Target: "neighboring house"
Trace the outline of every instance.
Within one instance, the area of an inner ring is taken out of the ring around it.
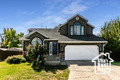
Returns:
[[[114,60],[110,58],[110,54],[108,53],[101,53],[101,54],[95,57],[92,61],[93,63],[94,61],[94,70],[96,74],[111,74],[111,62],[114,62]]]
[[[23,50],[26,51],[27,51],[26,46],[27,48],[28,44],[34,44],[36,39],[42,44],[46,46],[49,51],[49,55],[58,55],[62,58],[66,60],[91,60],[96,56],[100,53],[98,52],[103,52],[104,48],[104,45],[108,42],[103,39],[94,35],[93,36],[93,32],[94,26],[93,26],[90,24],[89,24],[87,19],[83,17],[78,14],[69,19],[64,23],[59,25],[56,27],[52,29],[33,28],[27,30],[30,32],[20,40],[24,41],[23,42]]]

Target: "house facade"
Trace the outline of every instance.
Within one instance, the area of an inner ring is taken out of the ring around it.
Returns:
[[[56,27],[52,29],[34,28],[28,29],[29,33],[22,38],[21,39],[23,42],[23,50],[26,51],[27,51],[27,47],[30,43],[31,44],[33,45],[35,42],[35,40],[38,40],[40,44],[45,45],[49,51],[49,55],[51,56],[53,55],[57,55],[66,60],[91,60],[101,52],[105,51],[104,50],[104,45],[108,42],[103,39],[94,35],[93,33],[93,29],[96,28],[90,24],[89,24],[87,19],[83,17],[78,14],[69,19],[64,23],[59,25]]]

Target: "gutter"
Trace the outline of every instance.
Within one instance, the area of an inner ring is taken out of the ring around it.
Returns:
[[[58,41],[58,43],[72,43],[70,44],[75,43],[103,43],[107,44],[109,42],[107,41]]]

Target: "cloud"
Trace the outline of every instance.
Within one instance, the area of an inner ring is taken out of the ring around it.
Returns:
[[[75,1],[71,3],[71,4],[64,8],[63,12],[65,13],[63,14],[75,14],[79,12],[82,12],[87,9],[87,6],[86,6],[80,3],[83,1],[80,0],[79,1]]]
[[[57,25],[61,23],[65,22],[66,19],[64,17],[60,16],[48,16],[46,17],[39,17],[32,20],[26,22],[25,25],[28,26],[34,26],[32,25],[37,26],[42,26],[42,27],[45,26],[51,27],[55,27],[55,25]],[[43,24],[44,24],[45,25],[43,25]]]
[[[97,31],[93,31],[93,34],[97,35],[100,34],[100,30],[95,30]]]
[[[24,34],[24,35],[28,33],[27,30],[28,29],[30,29],[26,26],[22,25],[20,26],[16,26],[12,29],[15,29],[17,33],[23,32]]]
[[[34,14],[33,10],[32,12],[26,11],[18,11],[17,13],[26,15],[30,15]]]

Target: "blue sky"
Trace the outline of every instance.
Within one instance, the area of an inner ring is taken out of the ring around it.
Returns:
[[[78,13],[88,19],[89,23],[95,26],[94,33],[95,34],[99,33],[100,30],[105,21],[110,21],[108,20],[114,19],[120,16],[120,8],[119,3],[120,5],[120,0],[0,0],[0,33],[2,33],[4,28],[12,28],[16,29],[17,33],[21,32],[25,32],[23,33],[27,34],[27,29],[32,28],[44,28],[47,26],[48,28],[52,28],[56,26],[61,23],[63,23],[68,19]]]

